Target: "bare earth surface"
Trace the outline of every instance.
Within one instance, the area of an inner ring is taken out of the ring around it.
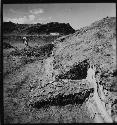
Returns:
[[[89,111],[89,105],[93,102],[92,98],[94,90],[93,85],[86,80],[87,72],[87,67],[89,63],[95,64],[97,72],[101,75],[96,75],[96,80],[100,80],[99,84],[104,86],[108,93],[106,93],[106,98],[112,105],[112,113],[113,119],[117,114],[117,97],[116,70],[117,72],[116,65],[116,20],[113,16],[113,18],[106,18],[94,23],[88,27],[83,28],[73,34],[63,37],[59,38],[54,41],[54,49],[53,45],[48,43],[40,44],[36,41],[34,45],[31,41],[29,44],[30,48],[26,48],[23,44],[19,43],[15,44],[15,42],[10,43],[14,48],[8,48],[3,50],[4,57],[3,60],[3,70],[4,102],[4,122],[7,123],[92,123],[96,121],[93,113]],[[53,55],[50,54],[53,49]],[[42,41],[39,42],[42,43]]]

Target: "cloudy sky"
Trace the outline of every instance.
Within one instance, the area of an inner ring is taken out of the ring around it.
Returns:
[[[116,16],[116,5],[113,3],[66,3],[68,4],[64,3],[60,4],[61,3],[58,3],[54,4],[4,4],[3,7],[3,21],[11,21],[15,23],[23,24],[26,23],[30,24],[35,23],[42,23],[55,22],[66,23],[70,23],[70,24],[74,29],[78,29],[82,27],[87,26],[94,22],[95,21],[99,20],[107,16],[111,17]]]

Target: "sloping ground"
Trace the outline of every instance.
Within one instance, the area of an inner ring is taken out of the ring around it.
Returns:
[[[112,84],[114,89],[110,89],[115,93],[116,89],[116,68],[115,61],[113,57],[116,59],[115,47],[113,43],[116,45],[115,18],[108,18],[98,22],[102,22],[99,26],[96,22],[92,25],[83,29],[81,29],[77,32],[71,35],[60,38],[55,41],[55,46],[54,50],[53,55],[46,59],[40,60],[35,60],[34,62],[26,63],[17,69],[5,75],[3,83],[4,83],[4,119],[5,123],[64,123],[68,123],[94,122],[94,120],[90,118],[90,115],[87,108],[87,101],[93,92],[92,85],[85,80],[87,73],[87,67],[90,62],[97,64],[97,71],[99,71],[101,75],[100,84],[103,84],[105,88],[107,83]],[[23,50],[18,52],[18,54],[22,55],[27,59],[26,54],[27,56],[27,51]],[[98,37],[97,32],[101,32],[102,28],[105,31],[102,37]],[[30,49],[29,59],[32,51],[30,50],[36,51],[38,56],[38,49]],[[114,110],[115,116],[117,110],[114,104]],[[19,55],[16,53],[12,53],[14,57]],[[55,82],[53,79],[53,73],[55,77]],[[112,94],[111,98],[108,96],[111,100],[113,95]],[[113,104],[117,102],[115,101]],[[107,55],[104,54],[111,54]],[[106,64],[107,66],[103,65]]]
[[[69,79],[74,80],[74,79],[78,80],[79,79],[86,78],[86,76],[87,68],[88,64],[92,64],[96,66],[96,79],[99,80],[99,84],[103,85],[104,89],[108,90],[111,94],[107,94],[106,98],[108,98],[108,103],[110,99],[112,104],[117,98],[116,94],[117,90],[117,85],[116,78],[117,74],[116,63],[116,18],[114,17],[108,17],[101,20],[95,22],[88,27],[85,27],[79,30],[75,33],[71,35],[57,39],[54,43],[55,43],[55,46],[53,54],[54,56],[54,69],[59,71],[59,75],[58,77],[62,79]],[[117,108],[115,109],[114,107],[115,111],[113,109],[110,111],[115,112],[117,112]],[[117,117],[117,113],[112,113],[113,118],[115,114]],[[116,108],[116,104],[114,104]]]
[[[62,122],[70,123],[75,122],[92,122],[87,114],[83,112],[86,112],[85,105],[80,106],[89,96],[92,91],[91,89],[90,91],[90,85],[88,85],[84,80],[84,85],[80,80],[78,81],[59,81],[55,83],[49,83],[50,79],[46,73],[45,70],[46,70],[44,64],[47,61],[42,60],[44,61],[35,61],[34,63],[26,64],[13,72],[6,75],[3,82],[4,84],[4,111],[5,123],[41,123],[41,122],[45,123],[49,122],[53,123]]]
[[[9,58],[10,59],[12,59],[8,62],[14,67],[17,66],[20,66],[4,75],[4,111],[5,123],[39,123],[43,122],[44,123],[49,122],[53,123],[53,122],[57,123],[58,122],[62,123],[67,122],[65,123],[71,122],[69,123],[76,122],[92,122],[87,114],[83,113],[86,111],[85,106],[82,105],[84,102],[89,96],[92,91],[90,86],[84,80],[84,85],[80,80],[72,81],[61,81],[50,83],[49,81],[52,79],[51,74],[47,74],[49,73],[51,69],[48,71],[49,67],[48,67],[52,60],[52,57],[45,59],[39,61],[38,59],[31,61],[33,62],[24,63],[22,59],[28,60],[28,54],[25,58],[26,51],[22,50],[19,54],[21,55],[19,57],[17,53],[12,52]],[[21,58],[19,58],[23,54],[25,55]],[[21,59],[18,62],[17,58]],[[47,47],[42,47],[43,49]],[[43,51],[46,52],[46,50]],[[8,68],[10,68],[9,65]],[[77,112],[74,111],[76,110]]]
[[[37,60],[41,60],[48,57],[48,55],[49,57],[53,48],[53,45],[51,44],[46,44],[45,46],[37,47],[39,46],[31,47],[30,46],[26,48],[25,46],[25,48],[20,50],[16,49],[17,50],[13,49],[4,49],[3,52],[4,56],[3,63],[3,74],[10,72],[12,72],[17,68],[18,68],[22,65],[24,65],[28,63],[32,63]]]
[[[85,60],[87,60],[88,64],[90,62],[95,65],[96,65],[98,71],[102,74],[101,81],[104,85],[104,83],[107,84],[107,83],[111,84],[115,84],[113,80],[116,76],[117,75],[113,75],[116,70],[117,70],[116,67],[116,18],[112,17],[108,18],[105,18],[94,23],[88,27],[85,27],[79,30],[75,33],[64,38],[60,38],[55,41],[55,47],[54,52],[53,52],[55,57],[54,64],[54,68],[61,70],[59,71],[65,74],[66,73],[76,65]],[[108,81],[111,79],[113,81]],[[105,83],[104,80],[104,79],[106,79]],[[106,75],[104,78],[104,74]],[[106,77],[107,75],[108,73],[108,77]],[[109,77],[110,75],[111,77],[111,78]],[[114,86],[117,87],[117,85]]]

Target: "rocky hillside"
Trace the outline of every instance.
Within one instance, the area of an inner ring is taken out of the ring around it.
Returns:
[[[9,55],[4,57],[4,78],[3,82],[4,88],[4,119],[5,123],[83,123],[94,123],[94,116],[87,107],[89,101],[93,94],[94,90],[90,82],[86,81],[87,72],[87,68],[90,62],[96,66],[96,80],[100,80],[99,84],[102,84],[107,91],[106,96],[108,105],[112,101],[112,117],[117,116],[117,104],[116,106],[117,98],[117,90],[116,77],[117,73],[116,64],[116,18],[112,17],[108,17],[110,18],[105,18],[94,23],[87,27],[80,29],[73,34],[62,37],[59,37],[54,43],[54,47],[51,43],[47,46],[33,48],[31,47],[20,50],[15,50],[9,53]],[[50,50],[48,51],[48,46]],[[4,54],[6,55],[6,50]],[[51,55],[50,51],[53,53]],[[110,92],[112,94],[107,94]]]
[[[90,26],[82,28],[76,32],[74,34],[59,38],[54,42],[55,46],[54,53],[55,60],[54,61],[54,68],[60,72],[61,73],[60,77],[66,79],[80,79],[79,74],[81,74],[81,70],[83,72],[82,75],[82,77],[86,78],[86,76],[87,66],[81,65],[80,64],[80,63],[85,62],[85,65],[89,65],[87,64],[91,63],[95,65],[96,65],[97,71],[97,72],[101,73],[101,84],[106,84],[104,85],[111,86],[115,91],[115,88],[117,92],[116,75],[117,71],[116,66],[116,18],[114,17],[108,17],[101,20],[95,22],[90,25]]]
[[[15,34],[21,35],[19,34],[25,35],[23,34],[28,35],[38,35],[36,34],[40,35],[44,34],[47,35],[51,33],[59,33],[61,35],[65,35],[70,34],[75,32],[75,30],[71,27],[69,23],[68,24],[55,22],[51,22],[46,24],[39,24],[41,23],[33,24],[17,24],[10,22],[4,22],[3,25],[3,33],[6,34],[13,34],[17,35]]]

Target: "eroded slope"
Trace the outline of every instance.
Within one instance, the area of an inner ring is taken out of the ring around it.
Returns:
[[[79,30],[75,33],[71,35],[64,37],[65,38],[60,38],[55,41],[55,46],[54,53],[53,51],[55,58],[54,63],[54,67],[57,71],[59,69],[61,73],[66,73],[76,65],[80,64],[78,63],[85,61],[86,59],[88,63],[90,62],[95,65],[96,65],[98,71],[102,74],[111,74],[111,76],[115,77],[113,74],[116,72],[116,18],[112,17],[107,17],[92,24],[88,27],[85,27]],[[114,80],[113,83],[114,85]]]

